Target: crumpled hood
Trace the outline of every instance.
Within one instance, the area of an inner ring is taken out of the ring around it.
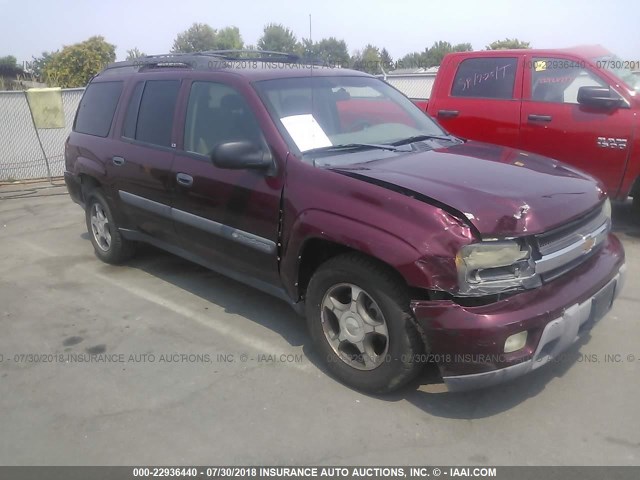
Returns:
[[[463,144],[422,152],[399,154],[378,160],[346,166],[332,166],[331,169],[390,188],[399,187],[403,190],[412,191],[458,211],[473,223],[483,237],[506,237],[540,233],[552,229],[581,216],[601,202],[604,197],[603,188],[591,177],[564,164],[538,155],[509,148],[469,141]]]

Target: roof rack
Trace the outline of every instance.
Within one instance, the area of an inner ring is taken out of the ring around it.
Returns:
[[[291,53],[263,50],[252,50],[234,49],[232,50],[217,50],[200,52],[203,54],[208,54],[220,56],[226,59],[248,59],[257,60],[266,59],[271,60],[278,59],[281,61],[291,61],[295,62],[300,60],[300,56],[296,54]]]
[[[214,51],[210,51],[200,52],[203,54],[209,54],[222,57],[226,60],[248,60],[268,62],[291,63],[298,63],[308,65],[320,66],[326,64],[325,60],[314,58],[301,56],[297,54],[284,52],[261,50],[218,50]]]
[[[302,61],[298,55],[289,53],[260,50],[213,50],[200,52],[180,53],[174,53],[142,56],[132,60],[117,62],[108,65],[100,74],[121,73],[133,73],[150,69],[161,68],[222,69],[228,66],[223,62],[216,62],[211,59],[226,60],[242,60],[265,61],[288,63],[296,63]]]

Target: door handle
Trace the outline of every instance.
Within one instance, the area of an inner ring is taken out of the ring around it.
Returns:
[[[125,163],[125,159],[122,157],[118,156],[114,156],[113,158],[112,156],[112,161],[115,166],[121,166]]]
[[[549,122],[552,120],[552,116],[548,115],[529,114],[528,116],[528,120],[531,121],[545,122]]]
[[[183,173],[177,173],[176,178],[178,183],[183,186],[190,187],[192,186],[193,182],[193,177],[187,174]]]
[[[456,117],[459,115],[459,111],[455,110],[439,110],[437,114],[438,117],[447,118],[451,118]]]

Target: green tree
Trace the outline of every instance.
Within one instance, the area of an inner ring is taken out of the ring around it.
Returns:
[[[373,74],[377,74],[381,73],[380,65],[381,57],[378,47],[368,43],[362,51],[356,51],[352,57],[352,66],[354,69]]]
[[[507,38],[504,40],[498,40],[493,42],[485,47],[486,50],[516,49],[530,49],[530,42],[521,41],[516,38],[513,39]]]
[[[138,59],[138,58],[146,56],[146,54],[142,52],[136,47],[132,48],[134,49],[127,50],[127,54],[126,61],[130,61]]]
[[[382,66],[385,71],[393,70],[395,67],[394,63],[393,65],[393,60],[390,54],[386,48],[383,48],[380,53],[380,57],[381,63]]]
[[[40,57],[32,57],[29,70],[32,76],[39,81],[44,81],[44,71],[46,66],[51,60],[58,52],[49,52],[43,51]]]
[[[334,37],[329,37],[318,42],[318,48],[320,56],[328,63],[331,65],[338,66],[347,67],[350,59],[346,42],[343,40],[339,40]]]
[[[400,59],[397,66],[398,68],[407,69],[413,69],[424,68],[426,65],[426,51],[424,52],[414,52],[407,54]]]
[[[460,52],[473,51],[473,47],[472,44],[467,42],[467,43],[456,44],[453,48],[454,52]]]
[[[216,31],[209,25],[202,23],[194,23],[192,26],[183,32],[179,33],[175,39],[171,51],[175,53],[185,53],[212,50],[216,49]]]
[[[299,46],[299,53],[304,58],[315,60],[319,60],[330,66],[348,67],[350,58],[345,40],[339,40],[334,37],[328,37],[317,42],[313,42],[308,39],[303,39]]]
[[[416,69],[423,68],[428,68],[440,65],[445,56],[450,53],[457,52],[472,51],[474,47],[469,43],[462,43],[454,45],[446,41],[437,41],[429,48],[425,48],[424,52],[414,52],[406,55],[399,61],[399,67]]]
[[[219,50],[240,50],[244,48],[244,43],[238,27],[232,26],[228,26],[216,32],[215,35],[214,49]]]
[[[425,65],[427,68],[437,66],[439,66],[446,55],[455,52],[470,51],[473,49],[470,43],[465,43],[454,45],[446,41],[436,41],[432,47],[426,50],[425,59]]]
[[[115,61],[115,45],[109,43],[101,36],[94,36],[85,41],[65,47],[58,53],[54,54],[44,67],[44,78],[47,83],[65,88],[85,86],[92,77],[104,68],[108,64]]]
[[[319,56],[318,53],[317,43],[314,42],[304,37],[298,45],[298,49],[297,53],[303,58],[308,59],[318,59]]]
[[[269,23],[264,27],[263,34],[258,41],[257,45],[259,50],[274,51],[289,53],[300,52],[300,47],[296,37],[291,30],[280,24]]]
[[[16,57],[9,55],[4,57],[0,57],[0,79],[2,79],[2,89],[11,88],[10,85],[8,88],[6,85],[11,83],[11,80],[16,78],[24,74],[22,67],[18,66]]]
[[[0,65],[5,66],[13,67],[13,68],[17,67],[17,60],[15,56],[11,55],[6,55],[8,56],[0,57]]]

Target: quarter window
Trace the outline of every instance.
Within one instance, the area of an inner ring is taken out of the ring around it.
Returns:
[[[87,88],[82,98],[77,114],[74,127],[74,131],[81,133],[102,137],[107,137],[109,133],[111,125],[124,83],[118,80],[117,82],[107,82],[91,83]]]
[[[464,60],[459,66],[454,79],[451,95],[457,97],[469,97],[503,99],[512,99],[513,97],[517,66],[517,58],[472,58]]]
[[[585,86],[606,86],[605,83],[579,63],[567,59],[547,58],[532,58],[531,63],[531,97],[533,101],[577,104],[577,97],[579,88]]]

